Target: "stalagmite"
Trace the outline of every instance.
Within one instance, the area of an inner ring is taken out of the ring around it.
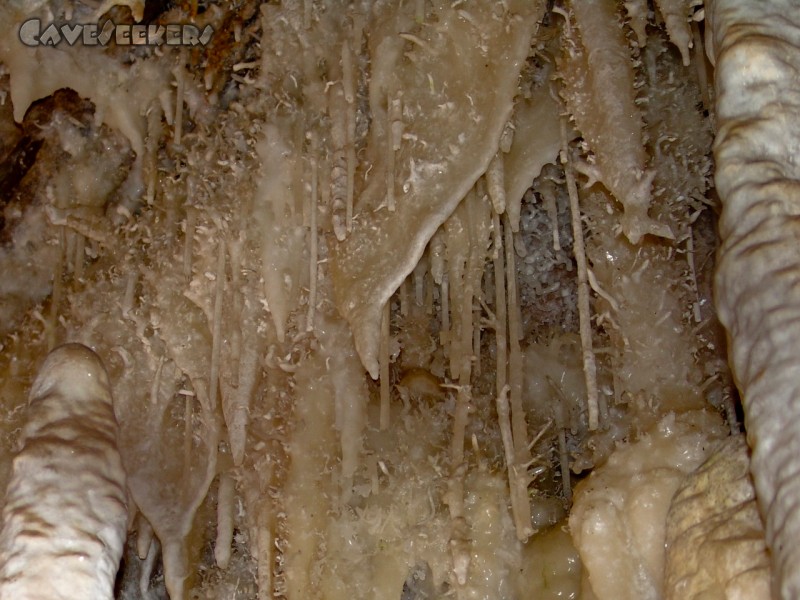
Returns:
[[[745,410],[748,441],[753,449],[751,469],[761,514],[765,517],[766,543],[771,552],[774,597],[794,598],[800,595],[800,572],[795,568],[800,558],[800,514],[798,507],[797,447],[798,443],[797,345],[800,304],[797,282],[797,183],[800,177],[795,156],[800,130],[794,116],[800,103],[797,73],[800,68],[800,26],[794,2],[782,1],[755,3],[719,0],[712,5],[710,18],[713,29],[713,54],[716,59],[717,116],[718,130],[715,141],[716,183],[724,207],[719,224],[722,243],[715,284],[718,311],[731,339],[730,358]]]
[[[756,505],[754,489],[749,474],[749,460],[746,442],[743,435],[737,433],[721,443],[706,461],[682,482],[671,502],[666,525],[665,597],[669,600],[688,600],[722,592],[726,598],[738,598],[754,600],[767,600],[770,596],[769,557],[764,540],[763,525]]]
[[[14,459],[3,510],[3,527],[0,533],[0,597],[4,600],[42,600],[58,597],[78,597],[96,600],[111,600],[114,582],[125,540],[127,518],[125,476],[117,445],[117,425],[113,412],[110,384],[102,362],[94,352],[81,344],[66,344],[53,350],[43,364],[30,391],[27,421],[19,438],[19,450]]]
[[[635,599],[663,597],[663,585],[666,530],[665,521],[671,499],[685,476],[697,467],[706,459],[715,443],[727,435],[718,416],[707,412],[693,412],[679,415],[669,414],[636,442],[620,445],[605,464],[577,486],[574,492],[574,504],[569,519],[571,533],[584,565],[594,594],[601,599]]]

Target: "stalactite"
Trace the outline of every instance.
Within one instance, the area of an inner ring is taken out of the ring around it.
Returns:
[[[311,173],[311,182],[308,212],[309,218],[309,283],[308,306],[306,329],[313,332],[317,300],[318,260],[318,241],[317,220],[318,194],[319,149],[317,137],[312,134],[310,163]]]
[[[415,21],[418,23],[423,23],[425,19],[425,0],[415,0],[415,6],[414,11]]]
[[[442,26],[422,28],[412,33],[398,29],[397,19],[382,20],[371,40],[371,77],[369,83],[369,102],[373,125],[365,155],[380,177],[371,177],[359,199],[364,208],[377,209],[387,196],[387,173],[397,171],[403,195],[395,213],[382,209],[364,214],[363,220],[354,220],[353,231],[343,243],[331,247],[331,276],[338,307],[354,329],[357,347],[367,370],[377,378],[381,311],[384,304],[417,263],[431,237],[451,213],[488,166],[513,107],[519,71],[530,48],[530,40],[544,3],[518,3],[493,19],[494,4],[480,2],[466,10],[443,5],[437,19]],[[409,107],[414,119],[403,118],[404,142],[398,152],[391,151],[388,136],[390,103],[401,89],[403,107]],[[467,70],[474,69],[482,77],[454,78],[447,61],[452,57]],[[413,43],[412,60],[401,59],[405,43]],[[476,29],[462,13],[479,20],[486,26]],[[471,120],[471,127],[462,127],[465,115]],[[388,170],[386,161],[393,158],[396,167]],[[422,46],[410,40],[408,34],[423,41]],[[414,240],[408,240],[407,232],[414,232]],[[423,74],[428,86],[417,80]],[[491,110],[481,108],[488,100]],[[400,12],[404,5],[395,5]]]
[[[407,317],[409,313],[410,293],[409,295],[410,280],[411,274],[403,282],[400,287],[398,293],[400,305],[400,315],[403,317]]]
[[[399,115],[400,99],[394,97],[390,94],[387,99],[388,107],[386,113],[387,121],[386,125],[387,137],[385,151],[386,155],[385,164],[386,173],[385,174],[386,198],[385,202],[388,210],[393,213],[396,209],[395,186],[396,177],[395,168],[396,152],[393,138],[394,124]]]
[[[559,233],[557,209],[555,195],[555,183],[549,180],[540,186],[541,193],[545,209],[547,212],[552,225],[553,249],[557,251],[561,250],[560,234]]]
[[[689,283],[693,293],[692,312],[695,323],[699,323],[703,320],[700,311],[700,298],[697,279],[697,272],[695,262],[695,257],[693,235],[692,227],[690,225],[686,240],[686,258],[689,269]]]
[[[451,316],[449,282],[449,275],[445,272],[441,279],[440,292],[440,315],[441,325],[439,333],[439,343],[443,347],[446,356],[451,356],[451,324],[450,320]]]
[[[444,226],[444,232],[446,275],[443,279],[442,295],[447,294],[447,302],[442,304],[443,317],[445,305],[449,309],[447,322],[443,321],[441,340],[449,360],[450,377],[464,385],[469,385],[469,361],[471,341],[471,327],[470,331],[470,344],[464,345],[464,329],[468,323],[464,318],[464,307],[468,306],[471,314],[472,298],[472,291],[468,280],[467,263],[471,249],[468,212],[468,207],[472,198],[468,195]]]
[[[491,161],[485,175],[489,196],[492,202],[494,210],[499,214],[503,214],[506,209],[506,203],[504,173],[503,155],[498,152]]]
[[[521,331],[518,300],[513,235],[507,215],[504,224],[506,263],[507,304],[508,326],[508,344],[509,348],[508,361],[508,376],[511,416],[516,466],[527,465],[531,458],[528,443],[527,424],[524,409],[522,403],[522,379],[523,375],[522,356],[520,347]],[[526,477],[523,471],[518,477]],[[524,484],[527,489],[528,481]],[[529,516],[529,507],[527,512]]]
[[[233,518],[234,514],[235,482],[230,472],[224,472],[220,474],[217,498],[217,532],[214,551],[216,565],[223,569],[227,568],[230,561],[234,526]]]
[[[350,104],[347,110],[347,149],[346,153],[347,175],[346,206],[346,229],[348,233],[352,230],[354,197],[355,189],[355,174],[357,162],[356,153],[356,133],[355,129],[356,125],[356,109],[354,104]]]
[[[467,465],[464,461],[464,437],[468,419],[470,396],[469,387],[459,386],[457,390],[456,407],[453,422],[453,432],[450,453],[450,473],[445,500],[450,514],[452,532],[450,538],[450,546],[452,561],[452,572],[457,586],[464,586],[468,581],[470,563],[469,536],[469,527],[464,514],[464,481],[467,470]],[[458,597],[462,596],[457,592]]]
[[[412,277],[414,285],[414,293],[415,303],[419,306],[423,306],[425,301],[425,280],[427,273],[427,262],[423,257],[420,261],[412,273]]]
[[[127,276],[125,289],[120,308],[122,317],[128,319],[135,306],[135,295],[138,277],[138,273],[136,270],[132,270]]]
[[[507,309],[506,305],[505,260],[502,242],[502,235],[499,216],[495,213],[492,218],[494,234],[494,245],[493,250],[494,254],[493,265],[495,300],[494,320],[496,359],[495,363],[496,379],[496,396],[500,397],[506,387],[508,374],[507,358],[508,354],[507,345]]]
[[[563,493],[565,499],[568,505],[572,503],[572,493],[570,477],[570,462],[566,439],[566,432],[568,428],[566,417],[569,413],[568,401],[563,393],[553,384],[552,380],[548,380],[552,387],[558,391],[557,398],[557,402],[553,409],[558,437],[558,449],[559,463]]]
[[[226,245],[222,231],[219,231],[216,272],[212,323],[211,328],[212,342],[209,375],[209,407],[212,412],[217,409],[217,395],[219,387],[220,361],[220,355],[222,343],[222,307],[224,295],[226,276]]]
[[[342,43],[341,48],[342,86],[345,100],[349,105],[354,104],[356,92],[356,78],[354,72],[353,57],[350,49],[349,40],[345,39]]]
[[[389,362],[389,353],[391,310],[391,302],[389,301],[384,308],[381,329],[380,360],[380,413],[379,426],[381,430],[385,430],[389,428],[390,424],[390,402],[391,384],[389,380],[389,371],[390,367]]]
[[[469,385],[471,381],[472,367],[473,324],[472,320],[473,310],[473,290],[472,283],[470,282],[465,286],[459,303],[456,305],[459,312],[459,321],[460,321],[458,345],[459,349],[458,354],[458,359],[460,363],[458,370],[458,380],[461,385]]]
[[[83,235],[77,234],[76,239],[74,259],[74,276],[76,280],[81,280],[84,275],[84,267],[85,257],[86,239]]]
[[[185,68],[186,57],[182,52],[179,56],[178,63],[173,70],[176,86],[175,111],[173,133],[173,142],[175,146],[180,147],[182,143],[183,131],[183,120],[185,87],[185,81],[186,77]]]
[[[351,144],[348,120],[349,107],[343,94],[335,90],[331,94],[329,111],[331,115],[331,142],[334,147],[332,155],[330,170],[330,206],[332,223],[335,236],[340,241],[344,240],[348,231],[348,222],[352,220],[352,181],[348,156]],[[312,168],[312,177],[315,170],[319,169],[320,156],[318,136],[312,132],[311,145],[312,161],[318,165]]]
[[[183,266],[183,276],[188,281],[192,278],[193,258],[193,248],[196,222],[197,214],[195,208],[187,205],[184,229]],[[194,188],[192,180],[187,185],[189,197],[194,197]]]
[[[152,527],[145,517],[140,512],[135,520],[137,533],[136,544],[138,557],[143,560],[146,559],[154,543],[154,532]]]
[[[714,103],[714,94],[706,63],[706,56],[703,37],[697,22],[693,19],[692,24],[693,51],[692,56],[693,61],[697,74],[697,79],[700,90],[702,100],[705,110],[711,110]]]
[[[224,326],[229,333],[229,344],[226,351],[222,353],[223,371],[221,383],[224,415],[226,408],[226,399],[225,383],[229,384],[234,388],[238,388],[240,384],[240,373],[243,349],[243,326],[245,298],[242,292],[242,255],[246,241],[246,228],[241,226],[237,237],[227,240],[228,260],[230,267],[230,283],[226,288],[229,296],[225,301],[230,302],[223,314]],[[241,214],[238,221],[243,225],[243,220]]]
[[[58,336],[57,333],[59,312],[62,299],[63,289],[63,279],[64,275],[66,258],[65,254],[66,250],[65,245],[65,226],[59,226],[58,231],[58,259],[55,265],[53,273],[53,289],[50,304],[50,309],[46,326],[46,332],[47,346],[48,350],[52,350],[56,345]]]
[[[576,261],[578,281],[578,303],[582,352],[587,394],[587,405],[589,429],[594,431],[599,425],[599,414],[596,369],[596,365],[592,342],[591,319],[591,310],[589,302],[589,291],[585,247],[583,240],[583,228],[577,190],[571,165],[568,158],[569,149],[566,136],[566,124],[562,122],[562,164],[564,165],[567,187],[569,194],[573,236],[573,250]]]
[[[145,140],[145,156],[142,160],[142,176],[146,187],[145,200],[148,205],[152,205],[155,199],[156,191],[158,180],[158,158],[159,142],[163,135],[162,128],[162,112],[156,103],[152,103],[147,115],[147,136]]]
[[[594,155],[594,163],[580,166],[581,171],[588,175],[590,182],[601,181],[624,207],[622,229],[632,243],[638,244],[646,233],[672,239],[673,235],[668,226],[648,217],[654,171],[648,168],[644,142],[644,128],[641,113],[635,101],[634,74],[630,53],[613,0],[604,0],[595,2],[574,1],[570,4],[580,37],[575,37],[575,30],[566,27],[567,39],[562,52],[560,68],[563,84],[561,92],[578,128]]]
[[[513,233],[519,233],[521,207],[524,196],[532,181],[539,176],[544,166],[552,162],[560,149],[559,103],[554,99],[551,86],[546,84],[532,91],[529,98],[523,94],[517,98],[513,121],[513,140],[507,153],[503,155],[506,208]],[[548,76],[552,70],[546,69],[542,75]]]
[[[508,474],[510,499],[517,537],[521,542],[526,540],[534,533],[531,524],[531,516],[527,490],[529,479],[526,471],[527,467],[525,463],[518,462],[517,453],[517,442],[512,431],[512,416],[508,401],[509,386],[505,385],[496,399],[497,412]]]
[[[693,4],[691,0],[656,0],[656,4],[665,22],[667,31],[669,35],[671,42],[677,46],[680,52],[684,66],[689,66],[690,62],[690,48],[692,44],[692,34],[690,26],[689,15],[690,9]]]
[[[482,374],[481,347],[482,328],[481,323],[481,311],[476,307],[473,311],[472,322],[473,326],[472,331],[472,345],[473,371],[476,377],[478,377]],[[482,296],[483,291],[482,286],[479,290],[477,299],[479,303],[483,301]]]
[[[646,28],[648,17],[648,8],[646,0],[625,0],[624,6],[629,19],[630,26],[633,30],[636,36],[636,40],[640,49],[645,47],[647,40]]]
[[[151,595],[150,588],[150,583],[154,571],[157,565],[156,564],[160,554],[160,545],[157,539],[154,539],[148,550],[141,566],[141,574],[139,580],[139,592],[143,598],[147,598]]]

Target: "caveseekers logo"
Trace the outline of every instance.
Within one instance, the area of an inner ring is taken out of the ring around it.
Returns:
[[[113,39],[117,45],[156,46],[164,45],[173,46],[206,46],[214,33],[212,26],[207,25],[201,30],[192,24],[142,25],[136,24],[132,25],[128,24],[117,25],[110,21],[106,21],[101,28],[98,24],[50,23],[43,29],[40,19],[31,19],[24,22],[19,29],[19,40],[27,46],[56,46],[64,42],[70,46],[80,43],[86,46],[105,46]]]

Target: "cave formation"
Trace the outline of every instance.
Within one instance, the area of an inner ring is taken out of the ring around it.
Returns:
[[[26,412],[27,391],[48,350],[64,342],[82,342],[102,356],[110,378],[129,493],[129,536],[116,589],[118,598],[503,598],[690,598],[708,591],[768,596],[770,568],[748,466],[741,410],[712,296],[720,202],[713,186],[712,145],[717,127],[709,26],[701,3],[689,1],[564,2],[316,2],[130,2],[18,2],[0,8],[2,207],[0,364],[3,406],[0,484],[5,488]],[[22,46],[15,29],[28,18],[89,23],[104,15],[118,25],[190,23],[214,29],[208,45]]]

